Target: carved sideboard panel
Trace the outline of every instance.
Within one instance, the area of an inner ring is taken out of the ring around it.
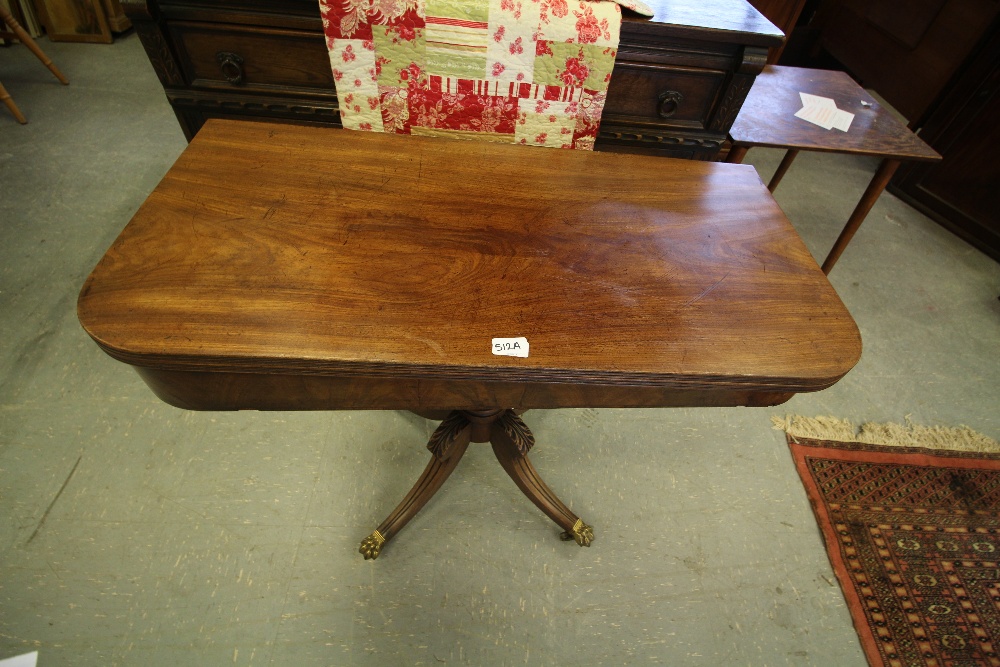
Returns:
[[[127,0],[123,4],[188,139],[194,136],[208,117],[237,117],[340,126],[337,101],[316,0]],[[603,116],[597,149],[649,153],[703,160],[715,158],[754,80],[765,64],[768,47],[782,44],[782,34],[744,0],[654,0],[655,19],[644,19],[625,12],[618,55]]]

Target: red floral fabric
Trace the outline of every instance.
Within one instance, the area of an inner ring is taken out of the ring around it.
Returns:
[[[618,46],[622,6],[651,15],[647,7],[631,0],[619,3],[584,0],[319,0],[344,127],[351,129],[455,137],[563,148],[593,149]]]

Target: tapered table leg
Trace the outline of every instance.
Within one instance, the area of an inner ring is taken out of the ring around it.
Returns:
[[[797,149],[789,149],[786,153],[767,186],[769,191],[773,193],[776,188],[786,173],[799,152]]]
[[[733,145],[730,149],[726,159],[727,163],[741,164],[750,147]]]
[[[469,445],[472,428],[470,422],[458,411],[450,414],[434,432],[428,444],[432,457],[420,478],[404,499],[373,533],[363,540],[359,550],[366,560],[377,558],[384,544],[403,528],[419,511],[441,487],[457,466]]]
[[[892,159],[885,159],[880,165],[863,195],[830,252],[822,265],[822,272],[828,275],[837,261],[881,194],[899,166],[901,161]]]
[[[593,530],[571,511],[551,490],[541,478],[526,455],[534,443],[534,438],[527,426],[513,411],[508,410],[492,425],[491,436],[491,444],[496,457],[504,469],[526,496],[541,510],[557,524],[564,529],[563,539],[573,539],[581,546],[589,546],[594,538]]]

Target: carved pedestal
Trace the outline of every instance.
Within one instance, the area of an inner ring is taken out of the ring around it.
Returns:
[[[534,443],[534,438],[527,426],[513,410],[500,409],[485,411],[452,411],[433,433],[427,445],[432,457],[420,478],[396,509],[361,543],[360,551],[367,560],[377,558],[384,544],[406,525],[440,488],[456,467],[471,442],[490,442],[497,459],[507,473],[530,500],[564,530],[562,539],[575,541],[581,546],[589,546],[594,537],[593,530],[577,516],[554,494],[540,477],[527,456]]]

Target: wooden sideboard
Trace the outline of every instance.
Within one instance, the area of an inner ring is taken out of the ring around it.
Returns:
[[[190,141],[208,118],[253,118],[305,124],[340,125],[338,104],[316,0],[123,0],[126,13],[132,21],[186,136]],[[745,0],[653,0],[654,19],[644,19],[625,10],[618,56],[604,111],[597,149],[707,160],[715,159],[754,80],[765,64],[768,48],[782,45],[783,34]]]

